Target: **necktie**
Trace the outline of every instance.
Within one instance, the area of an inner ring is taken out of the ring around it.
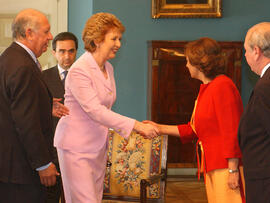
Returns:
[[[65,81],[68,71],[65,70],[62,74],[63,74],[64,78],[63,76],[62,82],[65,87]]]

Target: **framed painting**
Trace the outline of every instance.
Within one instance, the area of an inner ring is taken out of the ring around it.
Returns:
[[[222,0],[152,0],[152,18],[218,18],[222,17],[221,6],[221,4]]]

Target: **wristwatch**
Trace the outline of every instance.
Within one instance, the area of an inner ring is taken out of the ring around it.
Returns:
[[[231,169],[227,170],[230,172],[228,173],[235,173],[239,172],[239,169],[234,169],[236,170]]]

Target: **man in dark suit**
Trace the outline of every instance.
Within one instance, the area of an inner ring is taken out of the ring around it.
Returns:
[[[238,134],[239,144],[243,154],[243,161],[246,190],[246,197],[247,203],[270,203],[270,67],[270,22],[264,22],[256,25],[249,29],[246,36],[244,46],[246,53],[245,52],[246,59],[253,72],[260,76],[260,77],[255,86],[251,95],[247,106],[242,116],[239,126],[239,130]]]
[[[55,99],[60,99],[62,103],[64,100],[64,83],[67,72],[76,59],[76,55],[78,47],[78,42],[77,37],[73,34],[69,32],[61,32],[54,38],[52,43],[53,53],[58,63],[57,65],[53,67],[42,72],[43,78],[49,89]],[[62,184],[60,176],[57,179],[55,186],[47,187],[47,203],[59,203],[62,188]],[[56,149],[55,148],[54,154],[54,158],[53,162],[56,166],[59,171],[59,166]],[[53,117],[53,121],[54,131],[59,120],[57,117]]]
[[[44,186],[49,186],[55,184],[58,173],[55,166],[52,162],[53,156],[52,138],[53,134],[52,121],[52,111],[55,107],[54,115],[58,115],[65,112],[60,111],[63,105],[55,101],[53,105],[52,97],[45,83],[42,78],[40,65],[37,59],[43,52],[47,51],[48,43],[52,38],[50,30],[50,25],[45,15],[38,11],[33,9],[27,9],[18,13],[13,22],[12,27],[12,31],[14,42],[4,51],[0,57],[0,143],[0,201],[6,203],[44,203],[46,200],[46,191]]]

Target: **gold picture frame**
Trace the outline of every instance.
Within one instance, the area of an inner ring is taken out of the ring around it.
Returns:
[[[152,18],[218,18],[222,17],[222,13],[221,4],[222,0],[152,0]]]

